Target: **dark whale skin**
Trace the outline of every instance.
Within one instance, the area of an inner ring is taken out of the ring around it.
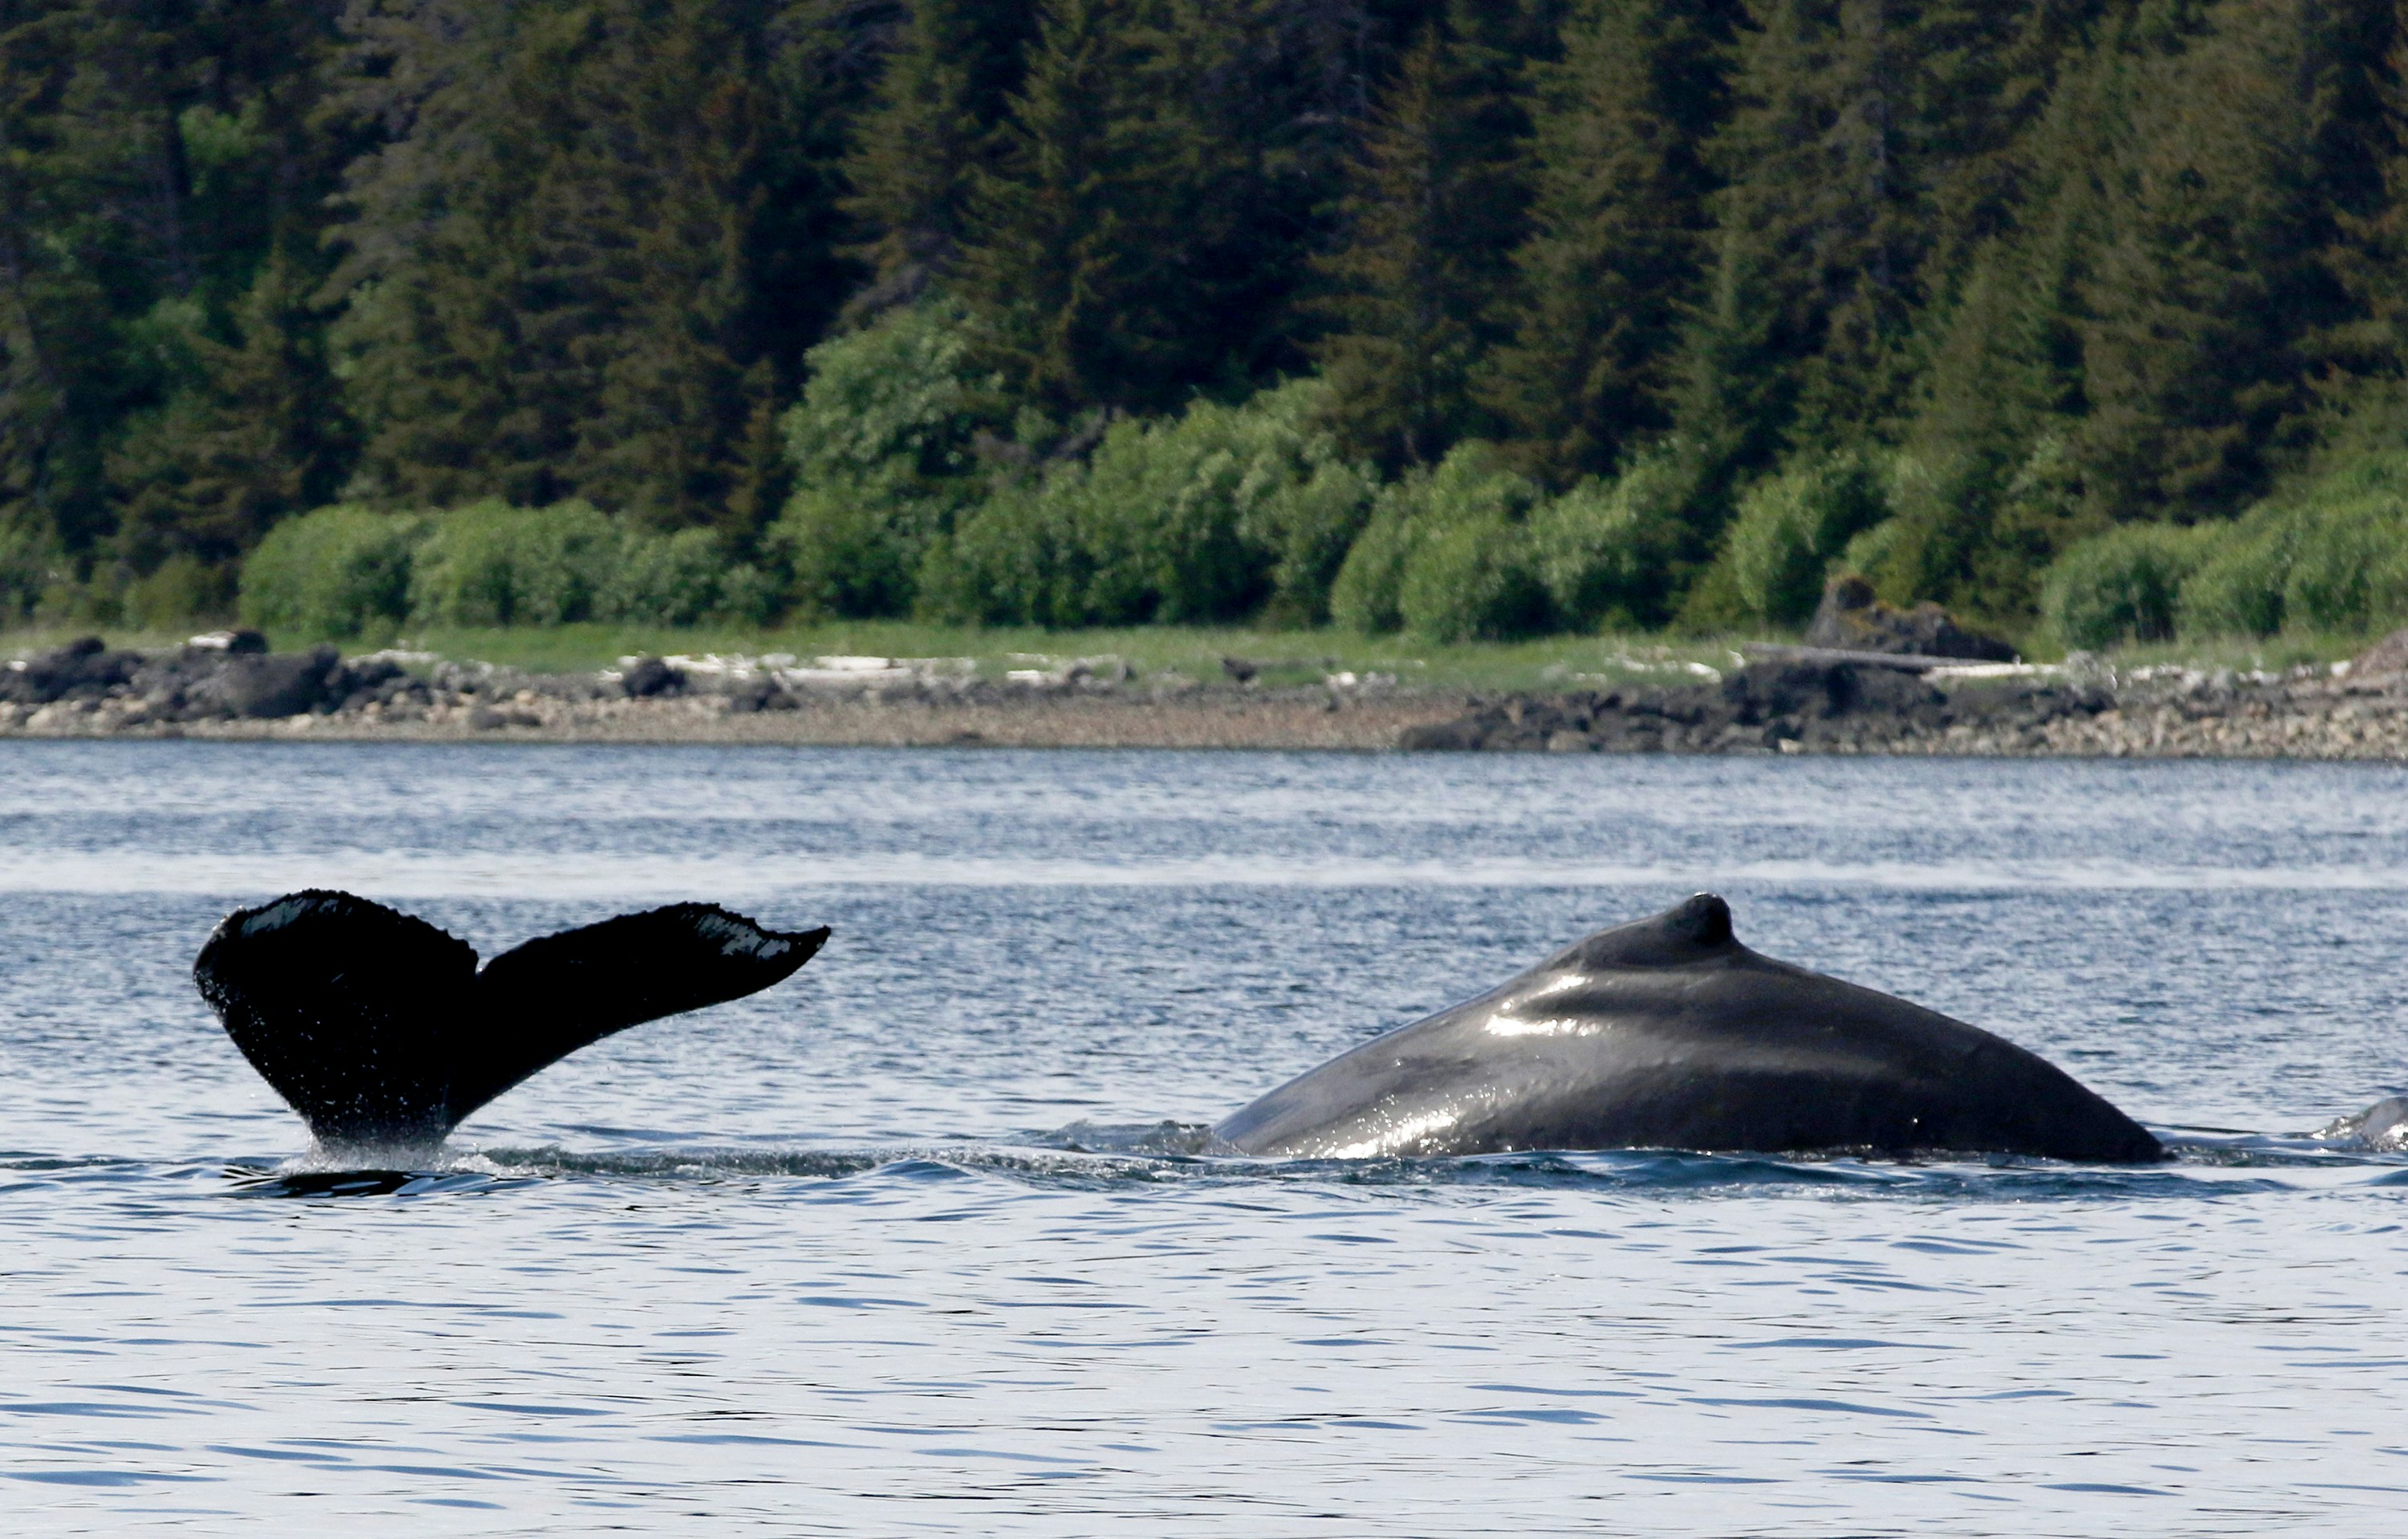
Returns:
[[[194,983],[240,1052],[302,1117],[320,1145],[335,1149],[437,1143],[472,1113],[564,1056],[634,1025],[744,997],[786,979],[827,941],[828,929],[778,932],[711,904],[684,903],[626,915],[530,941],[479,966],[475,949],[425,921],[348,893],[309,889],[228,914],[208,937],[194,963]]]
[[[1268,1093],[1215,1127],[1216,1138],[1249,1154],[1292,1158],[1468,1155],[1518,1150],[1643,1148],[1775,1153],[1822,1151],[2005,1153],[2086,1162],[2143,1162],[2165,1158],[2158,1140],[2117,1109],[2043,1059],[1995,1035],[1907,1001],[1762,956],[1736,941],[1725,900],[1704,893],[1658,916],[1594,934],[1489,993],[1376,1038]]]

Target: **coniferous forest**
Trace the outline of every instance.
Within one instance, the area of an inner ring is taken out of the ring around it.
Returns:
[[[0,622],[246,617],[337,637],[409,625],[902,615],[982,624],[1329,623],[1449,640],[1572,629],[1772,630],[1802,622],[1829,574],[1860,571],[1892,602],[1936,599],[1982,625],[2065,643],[2373,628],[2408,620],[2408,5],[2393,0],[0,0]]]

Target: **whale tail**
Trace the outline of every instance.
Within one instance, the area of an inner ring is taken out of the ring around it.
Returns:
[[[194,982],[240,1051],[327,1145],[433,1143],[507,1089],[583,1045],[637,1024],[750,995],[791,976],[824,944],[828,929],[777,933],[712,904],[681,904],[627,915],[531,941],[479,967],[475,949],[426,922],[345,893],[311,889],[227,915],[194,960]]]

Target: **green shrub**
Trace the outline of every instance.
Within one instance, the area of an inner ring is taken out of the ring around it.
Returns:
[[[129,582],[121,602],[125,622],[145,630],[163,630],[225,614],[234,607],[233,568],[208,566],[186,552],[170,556],[150,573]]]
[[[2232,524],[2209,526],[2202,561],[2183,585],[2178,612],[2178,632],[2186,639],[2223,636],[2264,636],[2286,629],[2352,635],[2386,628],[2408,617],[2402,577],[2408,562],[2408,456],[2358,454],[2331,464],[2322,473],[2266,501]]]
[[[923,523],[945,521],[929,518],[925,504],[896,501],[856,483],[831,482],[798,488],[767,538],[790,571],[790,594],[796,609],[806,615],[874,616],[908,613],[914,600],[917,569],[931,537]]]
[[[401,622],[408,617],[414,548],[427,531],[423,517],[380,513],[356,507],[337,506],[287,520],[273,527],[241,565],[239,611],[244,620],[260,627],[291,630],[311,638],[344,639]]]
[[[69,580],[64,564],[48,532],[30,523],[0,522],[0,626],[21,623],[34,615],[48,590]]]
[[[1474,440],[1458,446],[1435,467],[1415,468],[1380,492],[1369,518],[1340,569],[1330,597],[1331,611],[1340,624],[1364,634],[1380,634],[1402,628],[1423,629],[1423,622],[1447,630],[1458,622],[1442,615],[1431,577],[1423,580],[1424,608],[1409,614],[1405,598],[1417,554],[1425,543],[1440,534],[1465,525],[1514,530],[1512,561],[1530,583],[1538,582],[1520,525],[1541,496],[1534,482],[1501,467],[1493,447]],[[1465,613],[1483,612],[1476,604]]]
[[[692,626],[720,610],[723,582],[730,564],[718,538],[710,530],[692,528],[666,535],[632,532],[622,535],[620,552],[594,596],[593,618],[630,624],[676,626]]]
[[[2389,627],[2408,618],[2402,607],[2399,577],[2408,554],[2408,504],[2396,491],[2384,490],[2320,497],[2302,511],[2283,592],[2285,622],[2298,629],[2357,635]]]
[[[1672,453],[1641,456],[1615,482],[1585,481],[1532,513],[1527,524],[1531,558],[1559,623],[1571,629],[1628,628],[1662,624],[1671,593],[1672,570],[1684,531],[1682,515],[1693,478]]]
[[[930,302],[893,311],[869,327],[822,343],[804,354],[810,376],[801,401],[782,419],[788,454],[796,470],[797,489],[768,537],[792,571],[794,604],[806,614],[900,615],[910,609],[918,572],[932,543],[982,491],[975,443],[982,427],[993,425],[980,409],[982,388],[969,370],[964,321],[950,308]]]
[[[1801,625],[1811,616],[1820,597],[1828,568],[1856,536],[1879,525],[1889,511],[1878,466],[1860,452],[1810,457],[1751,487],[1740,500],[1722,556],[1742,609],[1756,623],[1784,626]]]
[[[1238,538],[1268,560],[1268,617],[1277,623],[1310,626],[1329,618],[1330,590],[1354,539],[1364,527],[1379,484],[1369,467],[1346,458],[1335,438],[1322,424],[1328,388],[1318,380],[1304,380],[1264,391],[1238,408],[1200,404],[1188,412],[1182,430],[1212,455],[1223,457]]]
[[[1240,407],[1198,402],[1175,419],[1124,419],[1111,425],[1085,463],[1057,465],[1037,482],[998,491],[983,505],[962,514],[922,568],[923,611],[939,618],[1059,626],[1232,621],[1269,606],[1277,617],[1315,623],[1327,612],[1329,583],[1370,497],[1368,474],[1341,458],[1328,436],[1307,426],[1315,387],[1306,383],[1263,393]]]
[[[1495,513],[1483,513],[1439,525],[1416,541],[1403,567],[1398,607],[1403,628],[1417,638],[1442,644],[1472,640],[1506,640],[1543,630],[1548,621],[1548,595],[1532,566],[1526,529]]]
[[[1407,557],[1411,554],[1412,532],[1401,509],[1383,505],[1354,541],[1333,584],[1330,600],[1331,616],[1337,625],[1362,635],[1392,634],[1402,627],[1401,595]]]
[[[2286,597],[2300,534],[2299,520],[2287,514],[2267,511],[2229,525],[2201,525],[2193,532],[2198,547],[2191,568],[2181,577],[2172,631],[2186,638],[2266,636],[2282,629],[2286,619]]]
[[[595,619],[596,597],[610,585],[624,554],[624,540],[618,524],[588,503],[572,500],[539,509],[519,509],[490,500],[441,514],[415,554],[409,586],[411,617],[419,624],[455,626],[545,626]]]
[[[2175,635],[2177,608],[2185,584],[2207,554],[2214,531],[2166,525],[2127,525],[2072,545],[2051,566],[2042,583],[2042,614],[2059,640],[2071,647],[2100,649],[2128,640],[2163,640]]]
[[[1230,443],[1234,412],[1200,404],[1182,418],[1158,422],[1125,419],[1112,425],[1084,467],[1063,467],[1039,491],[1045,526],[1060,529],[1079,547],[1075,565],[1085,575],[1085,591],[1074,603],[1095,624],[1191,623],[1235,619],[1255,609],[1268,596],[1270,554],[1245,539],[1240,528],[1249,464],[1242,445]]]
[[[1065,517],[1071,510],[1066,499],[1046,496],[1039,487],[1004,487],[962,519],[951,535],[933,541],[920,569],[918,610],[924,616],[951,623],[1068,627],[1094,623],[1088,598],[1094,568],[1090,551]]]

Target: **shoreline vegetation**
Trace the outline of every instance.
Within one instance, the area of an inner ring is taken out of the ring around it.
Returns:
[[[2060,664],[1868,657],[1759,642],[1666,647],[1594,639],[1412,657],[1319,634],[1211,631],[991,635],[900,627],[754,634],[749,651],[617,656],[595,667],[595,650],[630,640],[624,631],[487,633],[476,661],[415,648],[272,652],[258,633],[226,632],[165,645],[159,637],[57,640],[36,632],[0,637],[0,739],[192,738],[231,741],[699,743],[803,745],[2187,757],[2408,760],[2408,631],[2338,662],[2309,642],[2270,658],[2264,648],[2187,657],[2078,654]],[[793,647],[909,640],[954,643],[949,652],[793,651]]]
[[[910,0],[891,5],[549,0],[425,7],[322,0],[129,14],[117,0],[24,0],[0,25],[0,626],[164,628],[232,614],[292,645],[557,625],[691,630],[633,651],[725,652],[705,635],[856,623],[1074,632],[1157,626],[1255,627],[1335,654],[1334,631],[1438,667],[1455,644],[1627,634],[1666,648],[1797,630],[1836,577],[1906,612],[1928,601],[2034,656],[2304,633],[2372,640],[2408,622],[2408,17],[2393,0],[2027,0],[1869,9],[1828,0],[1573,0],[1547,4]]]

